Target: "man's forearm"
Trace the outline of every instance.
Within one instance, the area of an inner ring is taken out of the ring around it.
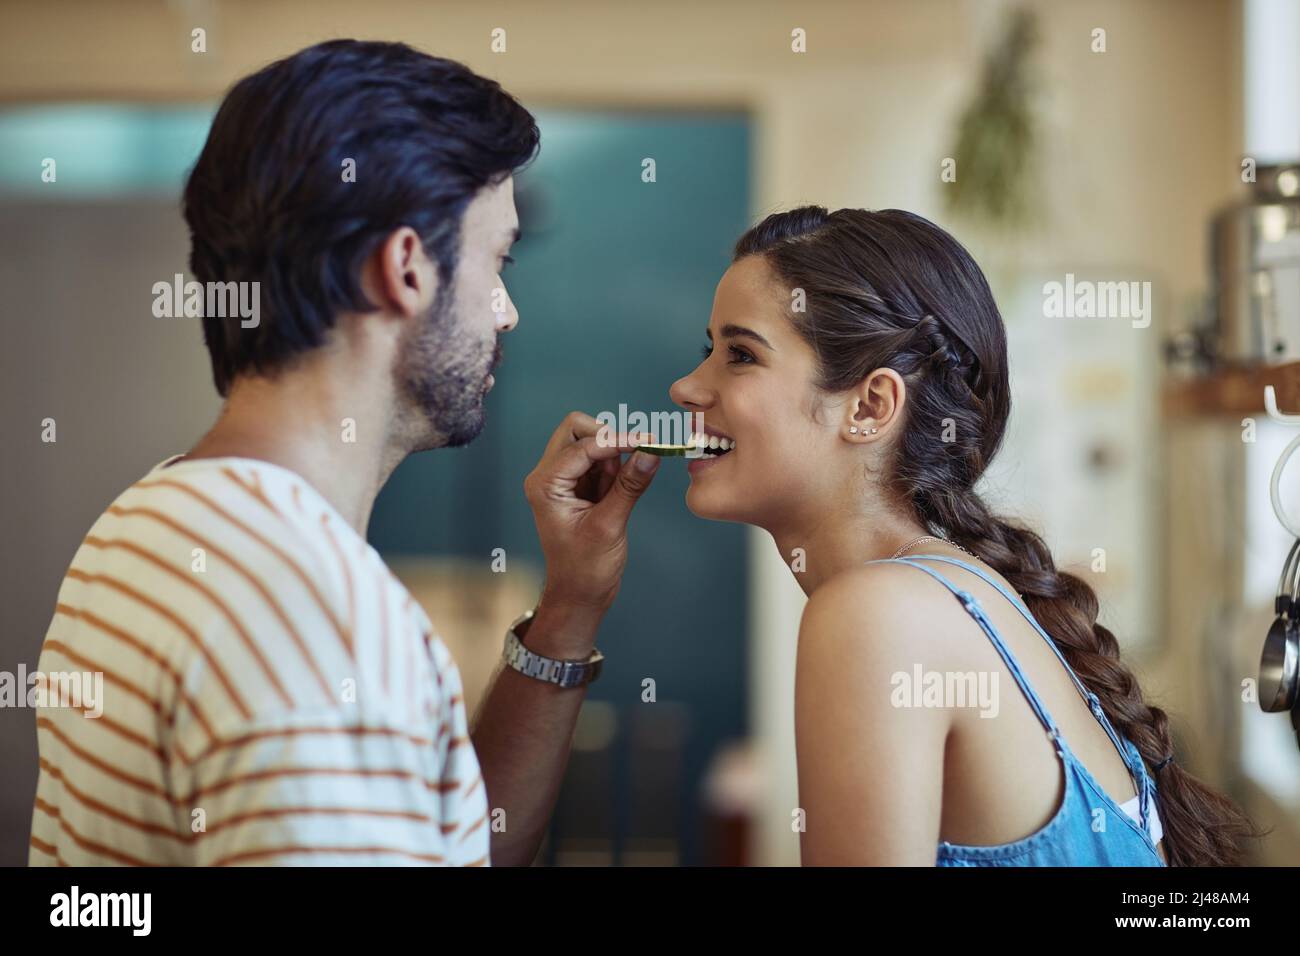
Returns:
[[[489,804],[491,831],[491,857],[493,865],[528,865],[536,855],[553,808],[567,762],[577,717],[586,693],[585,688],[564,689],[503,666],[496,672],[476,717],[471,736],[481,768]],[[591,653],[601,612],[550,607],[543,598],[522,641],[529,650],[554,659],[585,659]],[[497,809],[504,810],[504,818],[496,815]],[[504,830],[496,821],[502,819]]]

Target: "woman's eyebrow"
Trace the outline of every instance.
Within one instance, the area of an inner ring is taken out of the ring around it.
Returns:
[[[775,351],[775,349],[765,338],[755,331],[749,328],[729,323],[722,327],[721,334],[723,338],[738,337],[749,338],[759,343],[770,350]],[[706,328],[706,335],[712,342],[712,331]]]

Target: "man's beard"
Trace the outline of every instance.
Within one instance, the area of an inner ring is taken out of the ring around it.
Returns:
[[[485,422],[484,401],[486,376],[500,362],[501,348],[499,339],[491,353],[478,342],[468,343],[458,329],[454,311],[454,297],[450,282],[443,285],[429,311],[419,322],[413,333],[402,344],[397,358],[399,383],[408,412],[418,419],[412,424],[415,431],[413,452],[440,447],[459,447],[470,443],[483,429]]]

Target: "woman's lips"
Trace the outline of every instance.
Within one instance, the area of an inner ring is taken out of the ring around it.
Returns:
[[[731,457],[737,451],[731,451],[722,455],[703,457],[690,460],[687,465],[687,472],[693,476],[698,473],[713,466],[720,460]]]

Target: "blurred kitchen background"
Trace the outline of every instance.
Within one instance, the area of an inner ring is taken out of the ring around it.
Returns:
[[[1296,0],[714,2],[596,3],[243,0],[10,0],[0,6],[0,271],[4,566],[0,579],[0,671],[34,668],[60,579],[84,531],[118,492],[161,459],[188,447],[219,408],[196,321],[153,318],[151,285],[188,270],[179,192],[221,94],[237,78],[301,47],[335,36],[401,40],[496,78],[540,117],[542,155],[517,183],[524,237],[507,280],[522,317],[488,402],[489,427],[471,447],[415,457],[400,467],[376,506],[369,537],[424,605],[461,667],[472,712],[499,654],[505,625],[535,600],[543,568],[521,482],[567,411],[672,410],[666,388],[697,362],[714,290],[738,234],[764,213],[798,204],[911,209],[951,229],[987,271],[1009,328],[1015,408],[1006,445],[983,487],[990,500],[1036,524],[1063,566],[1088,579],[1149,696],[1171,713],[1180,762],[1235,796],[1271,834],[1258,845],[1256,863],[1300,863],[1300,749],[1286,713],[1265,714],[1250,695],[1283,561],[1293,540],[1269,504],[1269,474],[1300,426],[1267,414],[1265,385],[1282,411],[1300,414],[1300,9]],[[684,508],[685,470],[666,467],[634,514],[625,587],[600,636],[608,668],[587,699],[559,806],[539,864],[796,864],[793,648],[803,597],[766,532],[695,520]],[[0,865],[25,863],[36,772],[34,713],[0,709]],[[1080,280],[1151,283],[1151,321],[1044,317],[1044,283]],[[1300,522],[1300,462],[1282,476],[1284,512]],[[56,419],[58,442],[40,441],[43,419]],[[44,158],[57,158],[57,181],[42,181]],[[655,158],[656,182],[642,182],[643,158]]]

